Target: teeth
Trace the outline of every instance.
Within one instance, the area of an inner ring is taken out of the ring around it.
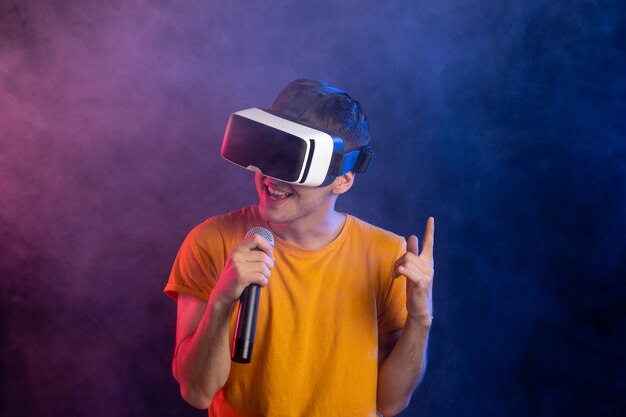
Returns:
[[[275,200],[284,198],[288,197],[291,193],[284,192],[279,190],[277,190],[270,186],[267,186],[268,191],[270,198],[274,199]]]
[[[268,186],[268,189],[270,193],[278,197],[283,197],[288,195],[289,193],[277,190],[270,186]]]

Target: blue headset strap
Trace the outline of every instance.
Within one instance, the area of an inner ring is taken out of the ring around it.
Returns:
[[[345,174],[350,171],[354,171],[356,173],[365,173],[368,169],[373,158],[374,154],[372,147],[368,145],[365,147],[342,154],[335,154],[333,158],[332,165],[329,170],[329,173],[335,176],[340,176]]]

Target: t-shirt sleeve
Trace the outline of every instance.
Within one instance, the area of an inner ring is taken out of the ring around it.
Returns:
[[[176,301],[179,293],[190,295],[206,301],[224,267],[226,256],[226,251],[223,237],[219,230],[210,219],[193,229],[187,236],[180,248],[171,271],[169,278],[164,290],[165,294]]]
[[[383,286],[382,303],[379,304],[378,323],[379,333],[383,334],[403,328],[407,317],[406,302],[406,279],[402,276],[394,279],[391,275],[393,270],[393,266],[395,262],[405,251],[406,243],[403,238],[394,258],[390,260],[390,265],[383,281]]]

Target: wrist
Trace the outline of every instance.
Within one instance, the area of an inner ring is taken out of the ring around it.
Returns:
[[[230,314],[230,312],[235,302],[231,302],[223,297],[220,297],[216,291],[212,291],[209,297],[208,302],[208,309],[213,313],[226,313]]]
[[[426,315],[422,314],[414,315],[409,314],[407,317],[405,326],[408,325],[425,330],[429,330],[432,324],[434,317],[431,315]]]

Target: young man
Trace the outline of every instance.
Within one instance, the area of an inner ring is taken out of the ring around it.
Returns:
[[[180,386],[183,398],[198,409],[208,408],[210,416],[391,416],[407,407],[412,393],[424,373],[428,336],[432,318],[432,299],[434,219],[428,218],[421,252],[415,235],[405,239],[335,210],[336,198],[351,189],[363,158],[359,158],[353,168],[316,186],[305,186],[278,180],[256,171],[255,180],[259,204],[209,219],[192,230],[181,247],[165,290],[166,294],[178,301],[176,344],[172,371]],[[309,127],[331,132],[341,137],[345,146],[343,153],[368,149],[369,137],[367,120],[359,104],[343,91],[318,81],[295,80],[280,93],[270,110],[272,114]],[[239,298],[249,284],[261,285],[253,360],[246,364],[231,362],[231,348]],[[269,229],[275,237],[275,247],[258,234],[243,238],[248,230],[256,225]]]

